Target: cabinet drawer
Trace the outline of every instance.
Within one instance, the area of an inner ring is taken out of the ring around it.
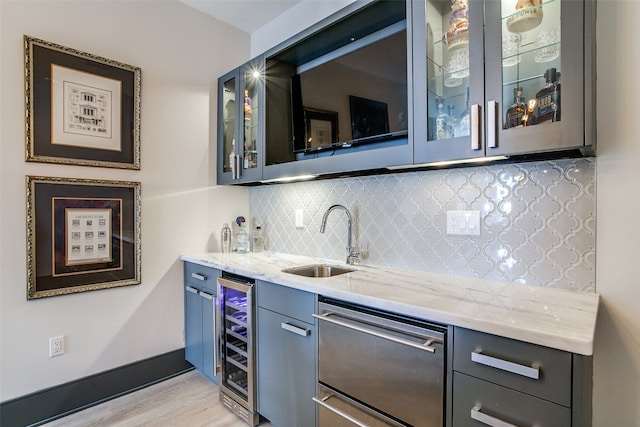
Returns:
[[[454,372],[453,387],[453,427],[500,425],[533,426],[542,427],[569,427],[571,423],[571,413],[570,409],[541,399],[457,372]],[[499,424],[500,420],[509,424]]]
[[[315,312],[315,305],[316,295],[311,293],[263,281],[259,281],[257,289],[257,305],[267,309],[311,324],[315,324],[312,314]]]
[[[199,288],[204,288],[215,295],[217,287],[217,279],[220,275],[219,270],[194,263],[185,262],[184,267],[185,283],[191,284],[196,286]]]
[[[524,342],[461,328],[455,328],[454,335],[454,358],[453,369],[482,379],[514,389],[569,407],[571,403],[572,361],[570,353]]]

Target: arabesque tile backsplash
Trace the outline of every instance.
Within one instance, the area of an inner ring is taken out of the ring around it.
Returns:
[[[364,264],[468,276],[533,285],[591,292],[595,292],[595,160],[590,158],[510,164],[315,181],[250,188],[250,217],[264,224],[267,250],[341,260],[346,259],[347,221],[344,211],[335,211],[329,216],[325,235],[319,232],[322,216],[328,207],[336,203],[344,204],[354,216],[355,239],[365,250]],[[446,234],[446,210],[480,210],[481,236],[458,236]],[[294,209],[304,210],[304,228],[294,228]]]

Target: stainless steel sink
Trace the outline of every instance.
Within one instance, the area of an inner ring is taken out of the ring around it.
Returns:
[[[308,277],[321,278],[331,277],[355,271],[356,269],[340,266],[324,264],[312,264],[314,265],[309,265],[289,268],[283,269],[282,272]]]

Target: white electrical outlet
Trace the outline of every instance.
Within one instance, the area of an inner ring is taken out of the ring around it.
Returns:
[[[303,211],[303,209],[295,209],[295,227],[298,228],[304,228]]]
[[[471,211],[447,211],[447,234],[456,235],[480,235],[480,212],[476,210]]]
[[[53,357],[63,355],[65,351],[64,339],[64,335],[62,336],[53,337],[49,339],[49,357]]]

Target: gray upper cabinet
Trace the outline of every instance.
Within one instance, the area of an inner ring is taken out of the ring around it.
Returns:
[[[296,177],[344,174],[454,160],[489,160],[495,156],[524,158],[533,156],[595,155],[595,136],[595,0],[361,0],[350,5],[219,79],[218,136],[218,183],[250,183]]]
[[[594,5],[593,1],[553,0],[534,1],[530,0],[455,0],[420,0],[414,2],[414,84],[415,164],[490,156],[508,156],[578,150],[587,155],[593,155],[593,100]]]
[[[217,176],[218,184],[243,183],[254,182],[262,178],[262,150],[264,110],[264,65],[261,57],[253,60],[219,78],[218,83],[218,136]]]

